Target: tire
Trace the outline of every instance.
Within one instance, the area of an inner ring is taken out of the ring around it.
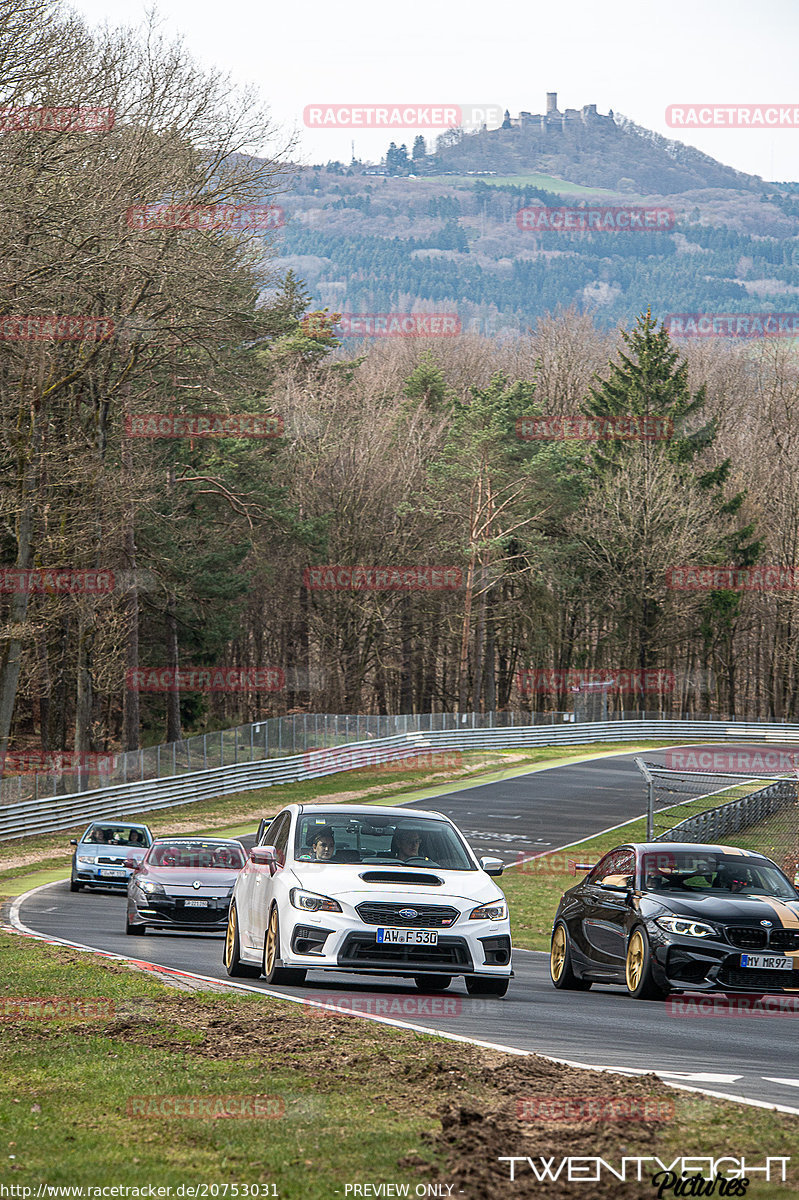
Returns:
[[[240,945],[237,915],[235,904],[231,903],[224,945],[223,962],[228,977],[249,978],[259,978],[260,970],[257,966],[240,962]]]
[[[452,976],[432,974],[428,976],[421,975],[414,977],[414,981],[417,988],[422,991],[426,991],[437,992],[445,990],[449,987],[452,981]]]
[[[625,977],[627,989],[630,996],[636,999],[651,1000],[663,1000],[669,992],[654,981],[652,970],[652,957],[648,937],[645,928],[639,925],[634,928],[629,939],[625,964]]]
[[[470,996],[487,996],[504,997],[508,989],[510,981],[509,977],[478,976],[465,976],[465,982],[467,991]]]
[[[73,877],[70,880],[70,891],[74,893],[74,892],[78,892],[83,888],[83,884]]]
[[[145,923],[131,923],[129,919],[126,918],[126,926],[125,931],[127,935],[145,935],[147,927]]]
[[[277,905],[273,905],[270,912],[269,921],[264,940],[263,974],[269,984],[288,986],[301,986],[305,981],[307,971],[303,969],[278,967],[275,964],[280,957],[280,940],[279,919]]]
[[[550,974],[554,987],[564,990],[587,991],[591,988],[591,982],[578,977],[573,970],[570,942],[567,928],[563,922],[559,921],[553,930],[550,955]]]

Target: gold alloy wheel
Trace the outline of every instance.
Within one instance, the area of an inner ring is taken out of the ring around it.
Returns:
[[[234,948],[236,936],[236,913],[235,906],[231,905],[229,915],[225,944],[225,964],[227,968],[231,968],[234,964],[233,962]]]
[[[557,982],[560,978],[563,972],[566,956],[566,946],[565,931],[563,925],[558,925],[553,934],[550,959],[550,967],[552,979]]]
[[[636,929],[629,942],[626,961],[626,981],[629,992],[634,992],[638,987],[642,978],[644,967],[644,958],[645,948],[643,936],[640,929]]]
[[[275,905],[271,911],[267,933],[265,953],[265,973],[268,977],[272,973],[277,952],[277,928],[278,922],[277,909]]]

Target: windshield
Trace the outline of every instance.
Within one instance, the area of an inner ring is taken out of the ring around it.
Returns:
[[[152,866],[172,868],[216,869],[239,869],[244,866],[244,857],[242,847],[236,843],[223,844],[200,841],[188,843],[157,843],[152,850],[149,861]]]
[[[642,884],[647,890],[686,893],[763,895],[786,900],[797,900],[796,893],[777,868],[761,859],[722,853],[680,852],[646,852],[642,857]]]
[[[388,817],[366,812],[355,814],[302,814],[297,824],[294,853],[295,859],[305,862],[422,867],[437,867],[448,870],[470,871],[477,870],[454,828],[443,820],[417,819],[407,816]]]
[[[84,843],[130,848],[147,848],[151,843],[151,839],[144,829],[127,825],[110,825],[103,823],[96,823],[90,827],[83,839]]]

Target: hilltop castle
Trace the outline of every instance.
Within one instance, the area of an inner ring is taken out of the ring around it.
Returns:
[[[597,114],[597,104],[588,104],[579,109],[568,108],[562,113],[557,108],[557,92],[548,92],[546,96],[547,102],[545,114],[533,114],[522,110],[517,118],[511,118],[509,110],[505,110],[501,130],[512,130],[516,129],[548,133],[560,133],[581,124],[585,126],[615,125],[612,109],[608,115]]]

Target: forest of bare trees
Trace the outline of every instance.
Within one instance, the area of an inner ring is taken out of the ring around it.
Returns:
[[[238,206],[274,204],[291,184],[290,153],[249,96],[202,70],[156,30],[91,32],[44,0],[24,0],[0,11],[3,110],[88,109],[114,113],[104,132],[22,126],[0,137],[2,208],[0,383],[2,638],[0,645],[0,750],[105,752],[179,738],[181,734],[292,711],[355,713],[571,708],[580,678],[608,680],[612,707],[799,720],[799,591],[785,583],[682,590],[669,585],[674,567],[780,565],[799,573],[799,357],[790,342],[671,344],[658,319],[658,296],[631,331],[599,332],[588,315],[561,311],[512,342],[469,336],[338,344],[323,313],[310,322],[302,282],[269,269],[275,236],[240,225],[138,227],[127,215],[142,205]],[[592,420],[668,418],[671,437],[527,438],[518,436],[522,417],[580,415]],[[270,416],[273,436],[130,436],[152,414]],[[114,585],[97,591],[20,587],[19,571],[105,572]],[[236,669],[236,685],[215,693],[176,673],[189,667]],[[173,686],[149,691],[149,668],[166,668]],[[83,322],[79,336],[51,323],[67,316]],[[357,566],[360,587],[341,584]]]

